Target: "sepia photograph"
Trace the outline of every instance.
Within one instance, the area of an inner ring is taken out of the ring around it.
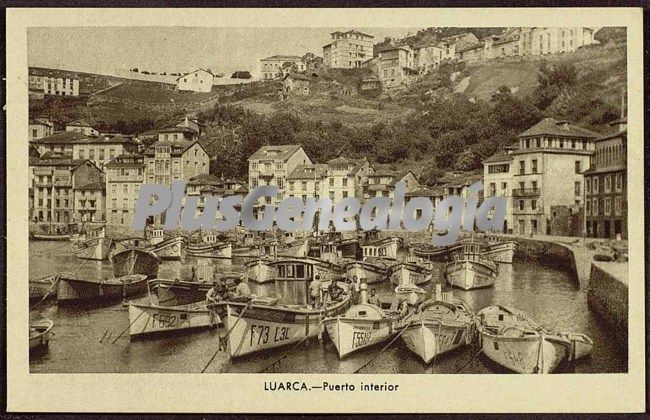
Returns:
[[[27,24],[24,74],[27,95],[18,142],[28,165],[12,176],[26,180],[24,215],[18,215],[25,228],[24,280],[12,284],[30,290],[21,310],[29,323],[28,374],[36,379],[53,374],[143,374],[148,387],[156,382],[154,374],[199,374],[237,385],[238,378],[257,377],[256,392],[368,392],[381,399],[404,391],[403,378],[457,377],[486,384],[505,378],[617,376],[631,372],[631,343],[644,341],[643,335],[631,337],[629,291],[630,275],[628,205],[632,207],[627,124],[630,98],[629,33],[627,26],[580,23],[538,27],[478,23],[459,14],[448,24],[360,24],[340,18],[327,25],[273,22],[265,26],[234,25],[121,23],[56,26]],[[642,153],[642,132],[634,132],[635,153]]]

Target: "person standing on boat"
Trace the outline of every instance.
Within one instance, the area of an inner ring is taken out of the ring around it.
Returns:
[[[370,292],[370,296],[368,298],[368,302],[366,303],[380,307],[380,303],[378,298],[376,294],[376,289],[372,288]]]
[[[310,293],[310,301],[311,305],[315,308],[319,308],[321,305],[322,283],[320,277],[320,275],[316,275],[310,283],[309,287]]]
[[[357,300],[360,292],[360,283],[358,278],[355,274],[352,279],[350,284],[350,288],[352,295],[352,302],[357,304]]]
[[[333,278],[330,285],[328,287],[327,292],[329,296],[329,300],[330,302],[334,302],[340,300],[344,291],[342,287],[337,284],[338,280],[335,278]]]

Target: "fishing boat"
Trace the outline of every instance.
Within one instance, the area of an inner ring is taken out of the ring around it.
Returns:
[[[157,277],[160,260],[156,254],[142,249],[134,248],[128,248],[112,255],[111,260],[115,277],[121,277],[131,275],[144,275],[148,278],[152,278]]]
[[[427,364],[439,355],[471,343],[475,333],[475,327],[474,316],[471,310],[465,302],[459,299],[454,299],[451,292],[441,293],[442,285],[436,284],[436,298],[423,302],[402,335],[402,339],[408,348],[422,359]]]
[[[54,234],[44,233],[40,234],[36,233],[32,233],[31,235],[31,239],[33,240],[42,241],[66,241],[70,240],[70,235],[64,234]]]
[[[246,264],[247,269],[246,273],[246,277],[251,281],[258,283],[265,283],[272,282],[277,275],[277,269],[268,264],[272,261],[267,258],[259,258],[259,259],[251,261]]]
[[[195,257],[225,259],[232,259],[232,243],[227,243],[218,242],[216,243],[188,244],[187,249],[187,256]]]
[[[374,258],[368,258],[361,261],[351,261],[346,263],[343,267],[347,277],[352,278],[355,276],[364,283],[371,284],[381,282],[387,279],[389,275],[389,267],[385,260]]]
[[[558,335],[564,338],[570,342],[568,358],[570,362],[574,361],[578,359],[590,356],[593,350],[594,344],[593,340],[589,337],[584,334],[580,333],[566,332],[559,332]]]
[[[77,257],[82,259],[97,260],[107,260],[112,250],[115,246],[113,240],[105,237],[100,237],[87,240],[81,243],[73,244],[74,252]]]
[[[29,348],[30,352],[34,351],[41,350],[48,347],[51,337],[52,333],[52,329],[54,325],[53,321],[48,319],[38,320],[40,321],[29,322]]]
[[[433,278],[433,267],[429,261],[425,260],[421,260],[419,261],[401,261],[391,266],[389,270],[391,281],[394,285],[412,284],[419,285],[429,283]]]
[[[309,272],[313,274],[314,277],[318,275],[322,281],[328,281],[341,275],[342,271],[341,267],[338,264],[314,258],[306,257],[281,257],[283,258],[267,262],[268,266],[277,270],[280,277],[294,278],[292,277],[301,278],[303,274],[301,271],[295,273],[291,271],[286,272],[286,273],[281,270],[293,270],[294,268],[297,270],[302,270],[306,267],[309,267]]]
[[[401,238],[394,236],[390,236],[380,239],[367,239],[362,242],[361,245],[363,257],[379,257],[391,259],[396,259],[400,244]]]
[[[147,250],[156,254],[160,259],[174,260],[178,260],[183,258],[185,250],[185,243],[182,236],[176,236],[176,237],[165,239],[159,242],[156,241],[147,247]]]
[[[449,252],[449,247],[445,246],[435,246],[431,244],[423,243],[415,243],[417,244],[412,244],[411,248],[414,256],[432,261],[443,262],[448,260]]]
[[[57,287],[57,304],[64,305],[77,302],[87,302],[98,301],[107,302],[132,296],[136,296],[144,294],[146,290],[147,275],[136,274],[121,277],[105,279],[82,279],[64,275],[60,275]]]
[[[177,280],[162,279],[158,278],[149,281],[148,285],[151,295],[155,296],[157,300],[157,305],[168,307],[185,305],[203,301],[206,299],[206,295],[213,286],[213,282],[204,282]]]
[[[82,243],[91,239],[104,238],[106,237],[106,232],[105,225],[97,228],[90,228],[83,226],[80,232],[76,233],[70,235],[70,241],[74,243]]]
[[[312,263],[307,259],[287,259],[273,263],[278,270],[278,275],[275,280],[275,297],[265,297],[254,299],[249,302],[218,302],[207,306],[221,318],[225,328],[230,333],[227,337],[227,346],[230,357],[234,358],[248,354],[297,343],[310,337],[316,337],[321,331],[321,321],[328,317],[333,317],[343,314],[350,307],[351,297],[346,284],[339,283],[343,291],[338,300],[327,302],[321,308],[314,308],[309,303],[309,283],[318,274],[317,265]]]
[[[496,363],[514,372],[527,374],[534,373],[540,374],[553,372],[563,360],[570,358],[571,342],[566,338],[559,334],[547,331],[538,323],[519,310],[508,308],[500,305],[496,305],[479,310],[477,325],[482,352],[490,359]]]
[[[158,335],[170,332],[175,332],[216,327],[221,321],[209,312],[204,301],[178,306],[163,306],[152,303],[143,304],[130,302],[128,310],[129,316],[129,333],[132,340],[146,336]]]
[[[473,240],[463,241],[461,249],[453,252],[453,260],[446,265],[444,275],[447,282],[453,286],[466,290],[493,286],[497,274],[497,267],[495,263],[489,260],[481,258],[482,248],[481,244]]]
[[[351,307],[342,315],[328,318],[323,322],[327,333],[337,350],[340,359],[352,353],[373,345],[386,341],[399,332],[405,325],[406,313],[387,311],[375,305],[368,303],[367,294],[367,285],[363,282],[360,286],[360,303]]]
[[[490,260],[499,263],[512,264],[517,247],[517,243],[513,241],[506,241],[494,236],[488,236],[483,250],[481,254],[482,258]]]
[[[35,280],[29,280],[29,302],[31,303],[47,299],[48,298],[54,298],[56,295],[56,290],[58,278],[58,275],[54,275],[46,278]]]

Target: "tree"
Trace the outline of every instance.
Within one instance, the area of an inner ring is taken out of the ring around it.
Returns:
[[[232,74],[231,78],[240,79],[250,79],[253,77],[252,76],[249,71],[236,71]]]

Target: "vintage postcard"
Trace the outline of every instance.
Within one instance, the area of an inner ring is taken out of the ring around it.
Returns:
[[[641,9],[431,9],[9,9],[7,13],[8,274],[7,279],[8,411],[271,412],[628,412],[645,411],[642,14]]]

